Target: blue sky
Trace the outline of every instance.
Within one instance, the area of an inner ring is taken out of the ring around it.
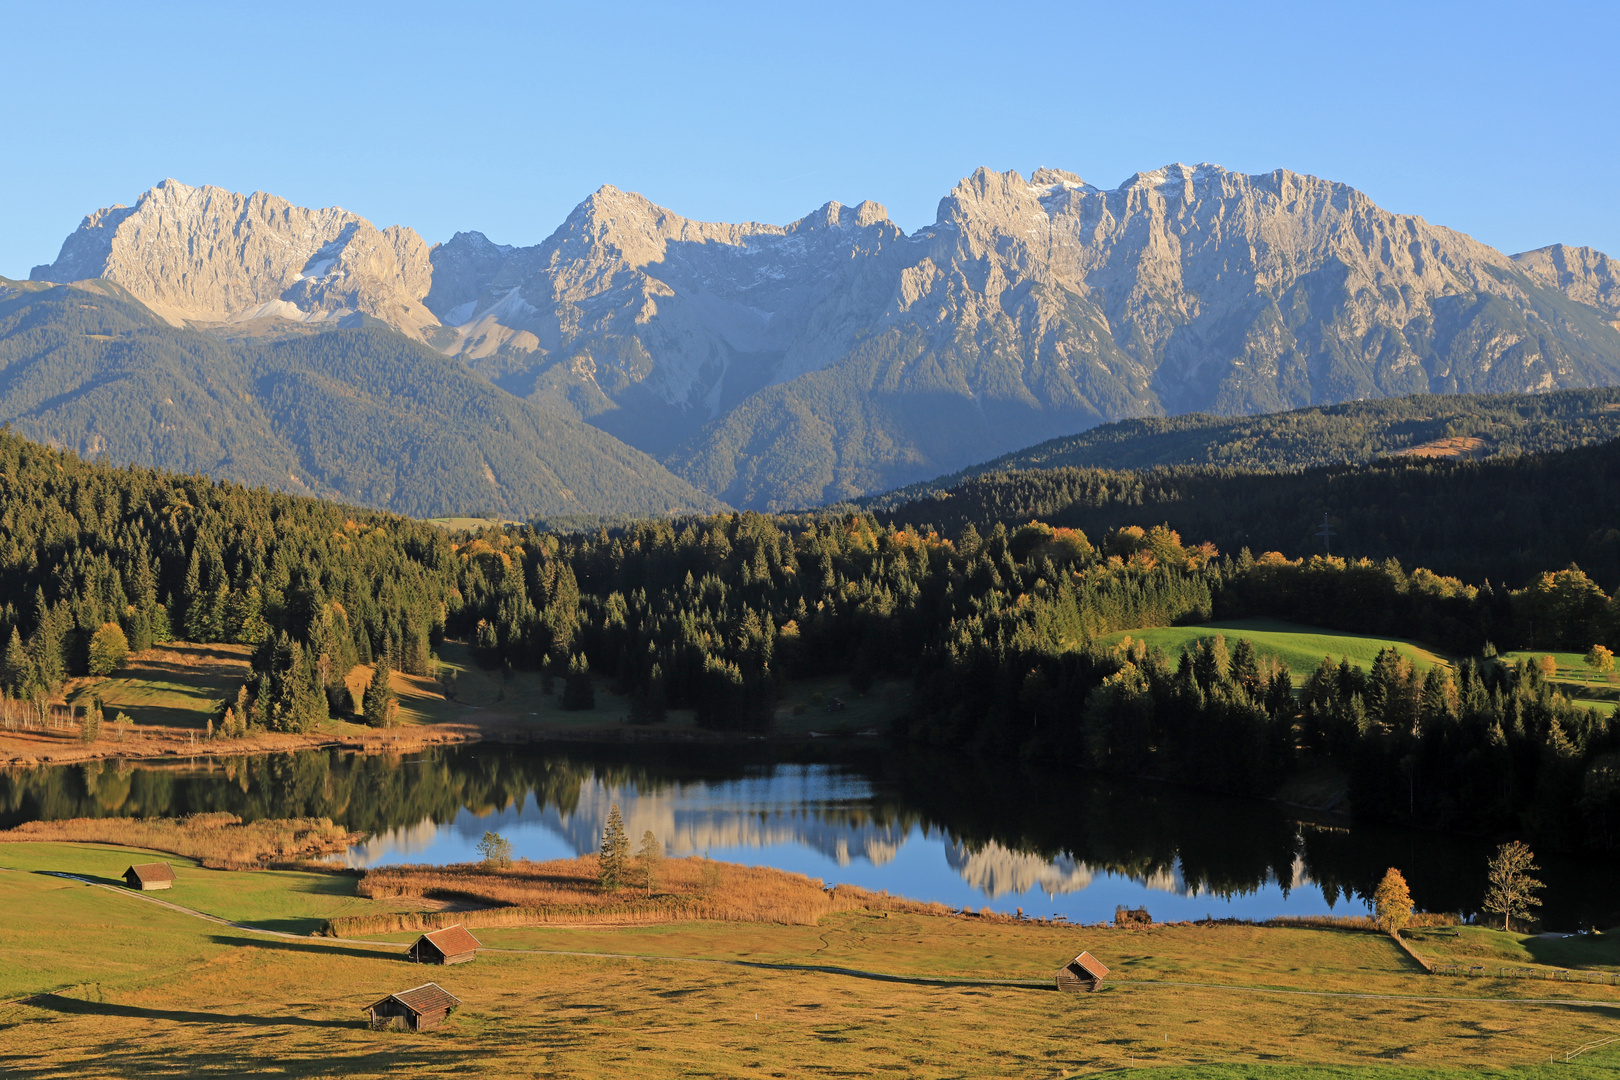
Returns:
[[[1510,252],[1559,241],[1620,253],[1620,121],[1614,69],[1620,50],[1620,3],[1357,3],[635,4],[22,4],[2,1],[4,126],[0,139],[0,274],[15,277],[48,260],[87,211],[134,198],[162,178],[273,192],[305,206],[343,205],[380,225],[408,224],[433,243],[468,228],[509,244],[541,241],[590,190],[612,182],[694,218],[787,222],[828,201],[878,200],[907,231],[932,221],[938,200],[973,168],[1064,167],[1103,187],[1172,161],[1211,161],[1246,172],[1285,167],[1355,184],[1387,208],[1459,229]]]

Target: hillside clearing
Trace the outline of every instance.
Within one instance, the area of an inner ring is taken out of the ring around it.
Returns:
[[[1249,640],[1259,655],[1275,657],[1288,665],[1296,686],[1301,685],[1325,656],[1336,662],[1347,656],[1352,664],[1370,669],[1379,651],[1392,646],[1422,672],[1435,665],[1450,666],[1448,658],[1411,640],[1344,633],[1267,618],[1249,618],[1189,626],[1163,627],[1123,631],[1099,639],[1110,646],[1130,637],[1161,648],[1174,659],[1184,647],[1190,651],[1199,639],[1219,634],[1226,638],[1228,649],[1240,638]]]

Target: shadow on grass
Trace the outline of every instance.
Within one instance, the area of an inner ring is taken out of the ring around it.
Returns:
[[[51,877],[57,880],[82,884],[90,882],[107,885],[139,894],[139,890],[130,889],[122,876],[104,876],[74,871],[71,877],[61,872],[56,872],[45,870],[34,870],[36,875]]]
[[[202,1045],[150,1045],[150,1041],[119,1036],[107,1037],[99,1044],[87,1037],[75,1048],[84,1061],[93,1062],[93,1070],[79,1074],[101,1077],[196,1076],[249,1077],[273,1070],[276,1076],[322,1080],[338,1075],[412,1075],[447,1070],[469,1075],[483,1075],[474,1066],[488,1055],[423,1043],[418,1035],[402,1032],[370,1033],[357,1030],[357,1038],[366,1042],[329,1045],[335,1036],[323,1034],[313,1036],[324,1045],[319,1051],[281,1045],[263,1052],[254,1045],[260,1035],[256,1030],[237,1046]],[[26,1080],[72,1075],[54,1055],[0,1054],[0,1075]]]
[[[338,955],[369,959],[405,961],[404,949],[372,949],[343,945],[231,936],[220,934],[213,934],[208,937],[215,944],[230,947],[265,949],[324,955]]]
[[[364,1028],[364,1019],[346,1020],[321,1020],[303,1017],[272,1017],[241,1014],[179,1010],[165,1010],[103,1002],[94,1002],[47,993],[28,998],[28,1004],[44,1010],[71,1015],[114,1017],[150,1020],[166,1020],[179,1023],[241,1025],[260,1027],[311,1027],[349,1029]]]

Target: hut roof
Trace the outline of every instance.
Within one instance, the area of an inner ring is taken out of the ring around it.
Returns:
[[[1092,978],[1101,980],[1109,974],[1109,969],[1088,952],[1084,951],[1064,966],[1066,970],[1070,967],[1078,967]]]
[[[124,877],[133,874],[142,882],[152,882],[175,881],[175,874],[167,863],[132,864],[125,872]]]
[[[452,955],[476,950],[482,945],[461,923],[451,927],[427,933],[422,936],[445,955]]]
[[[434,983],[427,983],[409,990],[388,995],[365,1007],[367,1011],[375,1009],[391,999],[398,1001],[412,1011],[418,1014],[461,1005],[461,1001]]]

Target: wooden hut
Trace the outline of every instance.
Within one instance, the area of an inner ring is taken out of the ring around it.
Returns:
[[[396,1029],[422,1031],[439,1026],[460,1001],[434,983],[429,983],[395,994],[391,994],[366,1007],[370,1017],[369,1026],[374,1030]]]
[[[1083,952],[1054,973],[1058,990],[1069,992],[1095,992],[1110,970],[1088,952]]]
[[[165,863],[134,864],[124,871],[123,876],[129,888],[145,891],[170,889],[176,877],[169,865]]]
[[[408,950],[407,955],[413,962],[446,965],[472,961],[481,944],[461,923],[451,927],[423,934]]]

